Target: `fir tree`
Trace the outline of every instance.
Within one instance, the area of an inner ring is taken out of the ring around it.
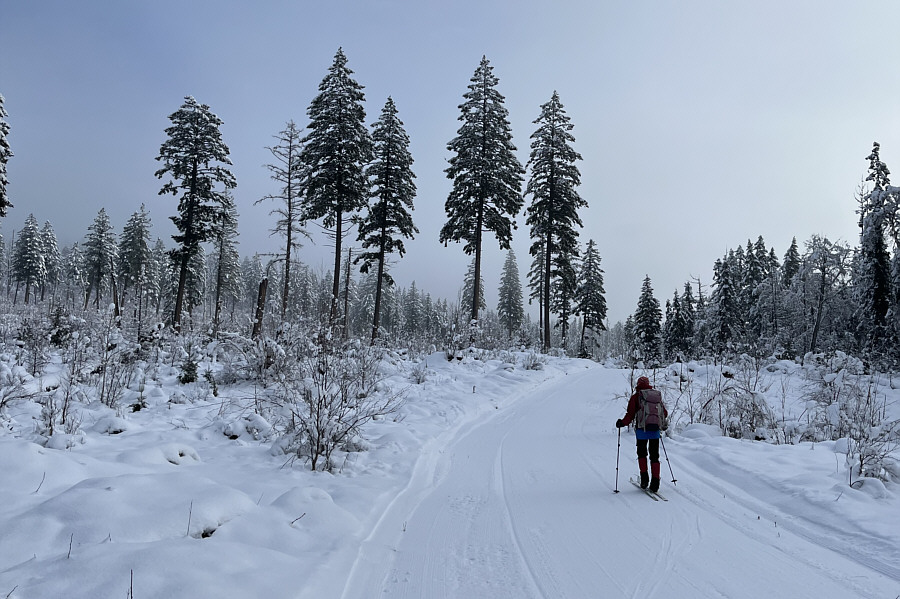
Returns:
[[[111,285],[118,252],[112,226],[104,208],[101,208],[91,225],[83,245],[84,265],[85,275],[88,285],[85,296],[84,309],[88,306],[92,291],[95,295],[95,307],[100,309],[100,300],[103,294]]]
[[[24,303],[29,304],[32,286],[37,288],[46,281],[47,274],[43,254],[44,246],[37,220],[32,213],[26,219],[23,227],[15,241],[13,250],[12,269],[13,278],[19,284],[25,284],[25,292]]]
[[[635,346],[646,365],[652,367],[658,364],[661,358],[662,326],[662,313],[659,302],[654,296],[650,278],[645,276],[636,311],[633,316],[633,331]]]
[[[483,57],[464,96],[464,102],[459,106],[462,125],[447,147],[453,154],[445,171],[454,184],[444,206],[448,219],[441,230],[439,239],[441,243],[465,241],[464,252],[469,255],[474,254],[473,291],[469,296],[472,320],[477,320],[479,307],[483,301],[482,276],[482,235],[485,230],[495,234],[501,249],[509,249],[515,223],[514,218],[524,204],[520,194],[523,170],[514,153],[516,149],[512,142],[512,133],[503,96],[495,89],[498,81],[487,59]]]
[[[122,296],[125,297],[129,288],[135,287],[139,305],[150,273],[151,248],[150,244],[151,228],[151,221],[143,203],[140,210],[132,214],[124,226],[120,239],[118,253],[118,270]]]
[[[74,243],[71,247],[67,248],[62,252],[61,259],[61,265],[62,278],[66,292],[66,302],[71,302],[71,307],[75,308],[75,300],[76,296],[80,296],[84,293],[87,283],[84,271],[84,258],[80,247],[78,243]]]
[[[4,120],[9,117],[4,106],[4,97],[0,93],[0,217],[6,216],[8,208],[13,207],[9,200],[7,192],[8,179],[7,172],[7,164],[9,160],[13,155],[9,142],[7,138],[10,131],[10,125]]]
[[[185,302],[185,295],[189,272],[201,251],[201,244],[210,240],[214,234],[214,224],[220,213],[226,191],[236,187],[236,179],[227,167],[232,164],[228,148],[223,141],[219,128],[222,122],[205,104],[200,104],[189,95],[180,109],[168,117],[173,125],[165,130],[168,139],[162,144],[157,160],[165,165],[155,173],[157,178],[172,177],[158,193],[179,195],[178,215],[171,218],[179,232],[171,237],[179,246],[171,251],[171,255],[178,274],[178,281],[173,313],[173,324],[179,329]]]
[[[607,314],[607,304],[605,296],[603,271],[600,266],[601,260],[595,241],[591,238],[586,246],[579,274],[575,314],[583,316],[583,323],[581,339],[581,353],[585,354],[585,332],[588,328],[595,334],[606,329],[605,321]]]
[[[367,169],[367,175],[372,182],[372,202],[369,206],[368,213],[359,223],[358,238],[365,251],[355,258],[355,262],[362,262],[360,273],[367,273],[373,264],[377,265],[377,274],[371,339],[375,342],[380,324],[382,289],[383,284],[392,285],[393,281],[386,269],[387,255],[397,252],[401,258],[405,252],[402,237],[412,239],[417,231],[411,215],[416,188],[413,180],[415,176],[411,169],[413,160],[409,150],[409,139],[400,120],[393,100],[389,97],[378,120],[374,125],[373,135],[375,160]]]
[[[871,153],[867,158],[870,162],[869,173],[866,179],[872,186],[868,193],[860,194],[860,249],[855,271],[857,300],[859,304],[859,317],[861,330],[857,332],[866,350],[878,352],[884,350],[883,346],[888,336],[886,328],[892,293],[891,261],[886,242],[889,217],[888,189],[890,185],[889,172],[886,165],[880,160],[880,145],[876,142]]]
[[[541,114],[534,122],[539,128],[532,134],[531,155],[527,166],[532,172],[524,194],[533,196],[532,204],[526,210],[527,224],[531,225],[530,235],[533,241],[530,252],[534,255],[541,251],[544,257],[543,288],[543,301],[544,351],[549,350],[549,316],[551,308],[564,311],[575,291],[576,280],[573,263],[578,254],[576,226],[583,226],[577,210],[587,204],[575,190],[580,183],[580,174],[574,162],[582,158],[570,145],[575,140],[571,132],[573,127],[557,95],[554,91],[550,101],[541,106]],[[565,329],[567,316],[560,314]],[[555,297],[550,297],[553,289],[557,292]]]
[[[45,286],[49,285],[54,288],[59,284],[61,273],[61,258],[56,235],[51,223],[46,220],[41,230],[42,249],[46,273],[45,285],[41,285],[41,301],[45,296]]]
[[[302,147],[300,131],[292,120],[287,123],[285,128],[275,136],[278,143],[272,147],[267,148],[275,159],[275,163],[266,165],[272,177],[281,187],[278,193],[266,196],[256,202],[257,204],[265,200],[274,200],[280,203],[272,212],[277,218],[273,232],[285,238],[282,298],[281,307],[281,318],[285,319],[288,305],[291,285],[291,270],[294,251],[301,247],[300,238],[309,236],[305,229],[302,214],[302,197],[304,170],[300,159]]]
[[[798,249],[796,237],[794,237],[784,257],[782,267],[784,284],[790,285],[794,277],[796,276],[800,269],[801,261],[801,257]]]
[[[301,162],[306,172],[304,206],[304,220],[321,220],[324,228],[329,230],[335,244],[330,320],[334,323],[337,317],[337,302],[339,297],[343,238],[347,221],[367,205],[368,189],[364,168],[372,156],[372,141],[365,124],[363,87],[352,78],[353,71],[347,67],[347,58],[339,47],[328,73],[319,85],[319,93],[312,101],[307,110],[310,132],[302,141]]]
[[[714,266],[713,279],[714,288],[710,301],[711,323],[710,323],[713,345],[717,350],[722,351],[731,343],[738,340],[741,330],[741,321],[739,300],[735,274],[732,269],[735,261],[727,257],[723,260],[717,260]]]
[[[500,323],[506,330],[511,339],[514,334],[521,326],[524,319],[523,292],[515,254],[511,248],[507,254],[501,275],[497,312]]]

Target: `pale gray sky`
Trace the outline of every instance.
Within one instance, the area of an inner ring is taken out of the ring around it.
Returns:
[[[5,238],[31,214],[54,225],[62,245],[81,240],[98,210],[105,206],[117,231],[144,202],[159,234],[170,246],[176,199],[156,195],[162,183],[153,176],[168,117],[191,94],[223,118],[222,133],[233,154],[243,254],[274,250],[268,206],[252,204],[275,188],[263,165],[271,160],[265,148],[289,118],[305,127],[307,107],[340,45],[365,92],[368,123],[375,121],[388,94],[393,96],[409,134],[419,189],[414,217],[421,232],[393,271],[400,285],[416,284],[436,297],[455,298],[469,261],[458,244],[445,248],[437,242],[450,182],[445,178],[446,146],[457,130],[458,104],[482,55],[489,57],[506,99],[520,160],[525,165],[538,108],[557,90],[575,127],[576,149],[583,155],[581,195],[588,201],[581,240],[595,239],[602,256],[611,320],[624,320],[634,309],[645,273],[663,303],[693,275],[709,281],[713,262],[728,249],[761,235],[782,257],[793,235],[802,243],[814,233],[856,244],[854,191],[865,172],[872,141],[880,141],[887,166],[900,170],[899,2],[679,0],[675,2],[411,0],[239,2],[215,1],[0,1],[0,91],[6,98],[14,156],[8,166],[12,209],[1,226]],[[493,308],[504,255],[489,238],[485,256],[487,301]],[[514,244],[523,277],[530,265],[528,230],[521,214]],[[328,247],[304,247],[303,261],[328,268]]]

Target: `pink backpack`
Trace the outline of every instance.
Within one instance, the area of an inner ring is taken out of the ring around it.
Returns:
[[[665,407],[662,400],[661,392],[655,389],[641,389],[638,398],[639,406],[635,416],[635,427],[644,430],[665,430],[668,426]]]

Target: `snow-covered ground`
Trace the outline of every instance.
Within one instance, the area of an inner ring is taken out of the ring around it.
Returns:
[[[673,485],[664,459],[662,491],[669,501],[656,503],[627,482],[635,467],[633,436],[622,430],[620,448],[614,422],[624,411],[629,373],[574,359],[551,359],[541,371],[498,360],[448,362],[441,353],[428,356],[425,382],[416,383],[411,362],[396,359],[388,383],[408,396],[400,412],[368,427],[369,450],[342,457],[336,473],[309,472],[308,465],[272,451],[272,444],[238,426],[252,402],[251,389],[223,389],[222,396],[178,404],[169,400],[180,389],[173,376],[145,392],[149,408],[118,418],[107,408],[91,406],[84,414],[81,433],[50,449],[30,441],[34,403],[9,405],[0,450],[0,597],[213,597],[436,598],[727,597],[896,598],[900,593],[900,504],[895,485],[871,481],[851,489],[841,442],[776,445],[720,437],[717,429],[695,424],[666,439],[665,445],[678,485]]]

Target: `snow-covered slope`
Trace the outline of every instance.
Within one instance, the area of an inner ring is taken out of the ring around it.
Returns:
[[[0,438],[0,597],[126,597],[132,588],[135,597],[729,597],[896,597],[900,592],[900,503],[894,488],[872,483],[855,490],[846,484],[844,462],[834,443],[775,446],[720,437],[697,425],[665,441],[677,482],[674,487],[663,463],[665,502],[654,502],[626,482],[635,469],[633,438],[622,430],[617,484],[615,419],[624,412],[627,374],[584,361],[555,359],[539,371],[499,361],[448,362],[437,353],[430,357],[424,384],[410,380],[410,363],[397,360],[391,386],[408,388],[408,399],[399,416],[371,424],[369,451],[348,455],[338,474],[315,473],[270,451],[271,444],[226,427],[245,415],[238,397],[182,404],[168,402],[176,386],[164,384],[149,394],[151,407],[114,422],[101,408],[85,414],[84,433],[69,450],[46,449],[21,437],[27,413],[12,414],[19,429]]]

